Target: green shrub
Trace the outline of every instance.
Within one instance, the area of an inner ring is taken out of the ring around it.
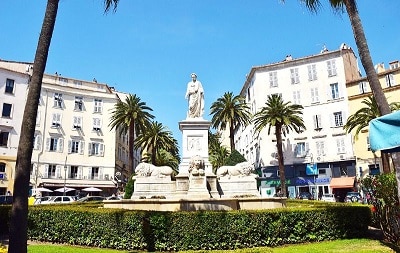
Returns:
[[[130,250],[167,251],[220,249],[220,250],[289,244],[358,237],[365,236],[370,220],[370,211],[368,206],[358,205],[336,205],[314,208],[307,208],[279,209],[252,211],[214,211],[176,212],[138,211],[116,209],[109,209],[88,207],[81,205],[63,205],[61,206],[34,206],[29,209],[28,226],[28,237],[33,240]]]
[[[400,211],[398,198],[396,177],[394,173],[388,173],[390,174],[385,174],[374,177],[368,177],[362,181],[363,189],[367,196],[368,203],[372,205],[371,209],[373,217],[373,225],[381,229],[386,240],[400,246]]]
[[[134,191],[134,181],[133,176],[130,176],[128,181],[125,187],[125,193],[123,198],[126,199],[130,199]]]
[[[239,163],[244,162],[246,161],[245,157],[238,152],[237,150],[233,150],[229,156],[224,162],[224,165],[233,166]]]

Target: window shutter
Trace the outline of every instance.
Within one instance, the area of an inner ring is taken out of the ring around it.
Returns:
[[[58,165],[56,167],[56,172],[55,175],[56,173],[56,178],[61,178],[61,167],[62,166]]]
[[[101,166],[99,169],[99,173],[98,177],[100,177],[97,179],[103,180],[103,169]]]
[[[99,147],[100,151],[100,156],[104,156],[104,144],[100,143]]]
[[[305,155],[307,155],[309,151],[309,144],[307,141],[305,144]]]
[[[71,153],[72,151],[72,140],[69,140],[68,143],[68,153]]]
[[[92,143],[90,142],[88,146],[88,155],[91,156],[92,154]]]
[[[44,168],[45,167],[43,175],[43,178],[48,178],[49,165],[48,164],[45,164]]]
[[[63,138],[59,138],[58,141],[58,152],[63,152]]]
[[[82,179],[82,173],[83,175],[82,166],[79,166],[78,169],[77,173],[78,175],[77,174],[78,179]]]
[[[41,115],[39,110],[37,111],[36,126],[40,126],[40,122],[41,116],[40,118]]]
[[[297,144],[293,144],[292,147],[293,152],[296,157],[297,155]]]
[[[88,170],[88,179],[93,179],[91,178],[92,174],[92,167],[89,167]]]
[[[80,141],[79,145],[80,145],[79,149],[79,153],[82,154],[84,154],[84,141]]]
[[[50,145],[51,139],[50,138],[46,138],[46,151],[49,151],[50,149]]]

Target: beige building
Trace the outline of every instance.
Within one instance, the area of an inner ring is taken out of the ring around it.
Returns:
[[[20,133],[28,84],[31,72],[31,64],[29,63],[6,61],[0,61],[0,108],[1,112],[0,123],[0,195],[5,195],[8,191],[13,192],[16,159]]]
[[[353,138],[355,154],[357,158],[357,172],[363,177],[367,175],[376,175],[382,171],[382,164],[380,156],[380,152],[372,153],[369,147],[369,135],[368,128],[365,128],[359,133],[358,138]],[[382,88],[389,103],[396,102],[400,102],[400,65],[399,61],[394,61],[389,63],[389,67],[387,70],[383,63],[377,64],[376,69]],[[353,114],[360,109],[365,106],[362,101],[372,95],[372,93],[366,76],[350,81],[346,84],[349,102],[349,113]]]

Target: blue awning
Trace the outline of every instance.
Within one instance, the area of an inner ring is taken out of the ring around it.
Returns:
[[[400,110],[395,112],[379,117],[373,120],[369,124],[369,131],[370,147],[373,152],[380,150],[387,153],[396,152],[400,152]]]

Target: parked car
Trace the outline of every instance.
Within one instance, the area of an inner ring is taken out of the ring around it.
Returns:
[[[13,196],[9,195],[0,195],[0,205],[12,204],[13,202]]]
[[[40,204],[65,204],[72,203],[76,201],[74,196],[49,196],[51,197],[47,200],[41,201]]]
[[[105,199],[107,200],[120,200],[123,198],[120,196],[110,196]]]
[[[336,198],[335,198],[334,194],[324,194],[321,196],[321,200],[323,201],[330,202],[336,202]]]
[[[77,200],[77,202],[82,202],[97,201],[102,201],[106,199],[105,197],[101,196],[86,196],[88,197],[84,197]]]
[[[34,202],[34,206],[35,205],[41,204],[42,201],[46,201],[50,200],[51,196],[46,196],[42,197],[37,197]]]
[[[309,192],[301,192],[297,197],[297,199],[308,200],[312,200],[314,199],[313,195]]]
[[[344,197],[344,202],[356,202],[363,203],[363,199],[360,193],[358,192],[348,192],[346,195],[345,199]]]

